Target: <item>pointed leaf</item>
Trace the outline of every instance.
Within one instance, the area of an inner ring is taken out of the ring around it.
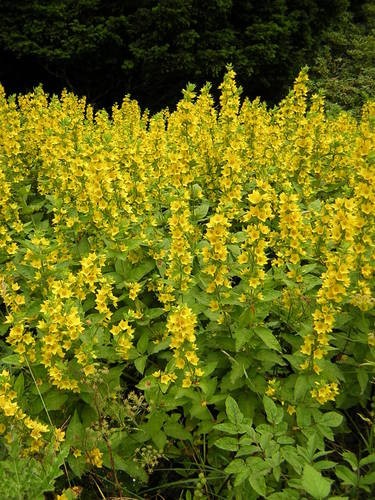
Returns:
[[[281,348],[279,343],[275,336],[273,334],[271,330],[265,327],[259,326],[254,328],[254,331],[259,338],[263,341],[265,345],[271,349],[281,352]]]
[[[304,489],[308,493],[315,499],[324,499],[329,495],[331,487],[330,481],[323,477],[322,474],[315,469],[310,464],[305,464],[303,471],[301,482]]]
[[[237,451],[239,447],[237,438],[225,437],[216,440],[214,444],[219,448],[230,451]]]
[[[242,423],[244,417],[238,406],[237,402],[230,396],[228,396],[225,403],[226,409],[226,413],[230,422],[231,422],[237,426]]]
[[[267,488],[266,487],[265,477],[254,473],[249,476],[249,482],[251,486],[256,492],[257,493],[263,497],[266,497]]]
[[[345,485],[347,485],[356,486],[358,478],[356,473],[352,471],[347,467],[343,465],[338,465],[335,469],[335,473],[338,478],[342,480]]]

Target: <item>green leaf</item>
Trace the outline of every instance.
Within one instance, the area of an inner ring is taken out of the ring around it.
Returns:
[[[134,360],[134,365],[137,370],[140,374],[143,374],[144,372],[148,357],[146,356],[140,356],[140,357]]]
[[[1,363],[4,364],[8,364],[14,366],[21,366],[21,364],[19,360],[19,355],[17,354],[13,354],[1,358]]]
[[[24,376],[22,372],[21,372],[17,378],[14,384],[14,389],[17,393],[17,397],[19,398],[22,396],[24,389]]]
[[[226,409],[226,413],[230,422],[237,426],[242,423],[244,417],[238,406],[238,405],[234,399],[230,396],[228,396],[225,403]]]
[[[207,214],[210,207],[210,204],[207,202],[203,202],[202,204],[198,206],[193,209],[193,216],[196,220],[200,220],[204,218]]]
[[[129,441],[129,436],[128,432],[124,431],[114,431],[110,436],[109,440],[112,450],[115,450],[121,446],[124,447]]]
[[[75,457],[72,455],[70,455],[67,460],[68,464],[72,470],[75,475],[80,478],[84,473],[86,471],[87,467],[85,456]]]
[[[215,429],[228,434],[236,435],[240,433],[244,433],[247,431],[245,430],[240,431],[238,426],[233,424],[234,423],[219,423],[221,424],[216,424],[214,427]]]
[[[275,424],[277,424],[281,422],[283,417],[283,412],[282,408],[278,408],[274,402],[270,397],[266,396],[264,396],[263,401],[264,408],[266,413],[268,422]]]
[[[368,319],[363,315],[356,315],[353,320],[353,326],[357,327],[362,333],[366,333],[367,334],[370,329],[369,319]]]
[[[364,466],[375,462],[375,453],[372,453],[366,457],[362,458],[359,463],[359,467],[363,467]]]
[[[363,477],[361,477],[360,481],[360,485],[370,485],[375,486],[375,471],[374,471],[367,474]]]
[[[311,272],[317,268],[317,264],[316,263],[304,265],[301,267],[301,271],[303,275]]]
[[[311,423],[311,413],[310,409],[301,405],[298,405],[296,409],[297,423],[298,426],[302,429],[309,427]]]
[[[185,500],[193,500],[192,493],[191,494],[190,490],[187,490],[185,494]]]
[[[265,477],[255,473],[249,475],[248,479],[251,486],[256,492],[257,493],[263,497],[266,497],[267,488],[266,487]]]
[[[103,381],[107,385],[106,389],[110,391],[114,391],[118,389],[120,386],[120,378],[122,373],[124,369],[124,364],[120,364],[117,366],[112,367],[114,368],[110,368],[108,373],[105,377]]]
[[[336,467],[337,464],[338,463],[330,460],[321,460],[316,462],[315,461],[315,466],[319,471],[329,469],[335,467]]]
[[[236,350],[238,352],[239,352],[245,344],[249,342],[253,335],[252,331],[247,328],[239,328],[234,331],[234,334]]]
[[[302,470],[301,458],[299,456],[295,448],[291,446],[287,446],[283,447],[281,452],[286,461],[291,465],[297,474],[301,474]]]
[[[146,351],[148,346],[149,340],[149,334],[148,332],[144,332],[139,339],[137,343],[137,349],[140,354],[144,354]]]
[[[368,375],[367,371],[364,369],[359,368],[357,371],[357,376],[358,382],[360,386],[361,390],[361,394],[363,394],[365,391],[367,387],[369,378]]]
[[[300,500],[300,496],[298,492],[297,491],[290,488],[286,488],[281,492],[276,492],[272,494],[267,497],[268,500]]]
[[[85,430],[82,424],[77,411],[76,409],[70,421],[66,431],[66,440],[75,447],[80,447],[79,445],[84,438]]]
[[[282,435],[276,439],[277,443],[283,445],[291,445],[295,443],[294,438],[293,438],[290,436],[284,435]]]
[[[166,349],[167,349],[170,343],[170,340],[168,339],[164,340],[155,342],[151,342],[148,347],[148,351],[150,354],[154,354]]]
[[[257,336],[263,341],[265,345],[271,349],[277,350],[277,351],[281,352],[281,348],[279,343],[275,336],[273,334],[271,330],[265,327],[259,326],[254,328],[254,331]]]
[[[162,308],[149,308],[145,311],[144,318],[148,320],[153,320],[157,318],[158,318],[164,314],[165,314],[165,310]]]
[[[247,465],[251,470],[251,471],[255,472],[259,475],[261,475],[265,476],[270,472],[271,468],[269,464],[266,461],[259,457],[249,457],[245,460]]]
[[[152,436],[152,440],[156,446],[159,450],[163,450],[167,442],[167,437],[165,433],[163,432],[159,432],[159,433]]]
[[[77,246],[79,253],[80,256],[82,257],[90,252],[90,245],[88,241],[87,237],[82,237],[79,242]]]
[[[303,374],[298,376],[295,383],[294,392],[294,398],[296,402],[303,400],[311,386],[310,380],[308,375]]]
[[[238,380],[244,376],[246,376],[246,370],[250,364],[250,360],[246,356],[244,360],[243,355],[237,355],[235,360],[232,357],[231,361],[233,361],[232,366],[232,368],[229,377],[230,375],[230,385],[233,386]]]
[[[343,484],[354,486],[356,486],[358,478],[356,473],[350,470],[347,466],[342,465],[338,465],[335,469],[335,473],[337,477],[343,481]]]
[[[230,451],[238,451],[239,446],[238,443],[238,438],[224,437],[216,440],[214,444],[219,448]]]
[[[151,414],[149,419],[148,421],[143,427],[146,432],[148,432],[149,436],[152,437],[158,434],[161,430],[163,426],[166,416],[164,412],[158,411],[160,412],[155,412]]]
[[[205,396],[206,400],[210,399],[215,393],[217,385],[217,379],[216,377],[212,377],[208,378],[208,377],[200,380],[199,386],[202,390]]]
[[[249,473],[249,472],[247,469],[240,472],[235,476],[234,486],[236,487],[240,485],[247,479],[248,479]]]
[[[208,410],[206,406],[202,406],[202,405],[201,400],[197,401],[191,406],[190,413],[191,416],[197,418],[202,421],[207,420],[211,420],[212,416],[209,410]]]
[[[0,323],[0,335],[3,336],[7,333],[9,329],[9,325],[7,324]]]
[[[349,463],[352,468],[352,470],[356,471],[360,465],[359,463],[358,465],[358,459],[356,455],[352,452],[348,451],[342,453],[343,458]]]
[[[330,481],[323,477],[322,474],[315,469],[310,464],[305,464],[301,480],[302,485],[306,492],[310,494],[314,499],[324,499],[329,495],[331,487]]]
[[[228,474],[238,474],[243,471],[247,469],[247,467],[245,463],[242,459],[236,459],[232,461],[231,461],[227,467],[223,470]]]
[[[211,361],[202,367],[204,371],[204,376],[207,376],[214,372],[215,368],[216,369],[218,362],[216,361]]]
[[[243,457],[248,457],[248,456],[261,451],[259,447],[255,445],[243,445],[245,446],[240,446],[240,448],[238,452],[236,453],[236,457],[240,457],[245,456]]]
[[[192,441],[192,437],[190,433],[180,424],[176,422],[169,422],[171,423],[166,423],[163,428],[166,435],[179,440],[187,440]]]
[[[272,471],[276,482],[279,483],[281,474],[281,470],[280,466],[274,466]]]
[[[139,265],[135,267],[132,267],[127,277],[125,278],[129,281],[131,281],[138,282],[148,273],[155,268],[155,264],[154,260],[150,259],[143,261],[141,265]]]
[[[308,204],[308,208],[309,210],[318,211],[318,213],[321,209],[321,203],[322,203],[320,199],[316,199]],[[306,266],[305,266],[303,267],[308,267]]]
[[[116,453],[112,453],[112,455],[115,467],[118,470],[124,471],[131,477],[144,483],[147,482],[148,478],[147,474],[140,465],[133,461],[133,457],[128,458],[130,459],[125,459]],[[107,468],[112,469],[111,461],[107,449],[103,454],[103,463]]]
[[[273,301],[275,300],[281,296],[281,292],[277,290],[265,290],[262,294],[262,302],[266,302]]]
[[[319,421],[319,424],[330,427],[337,427],[341,424],[343,420],[343,416],[336,412],[327,412],[329,413],[325,413]]]
[[[52,411],[60,409],[68,399],[69,398],[68,394],[60,392],[61,391],[51,390],[45,395],[44,396],[44,402],[48,410]]]
[[[325,425],[321,425],[320,423],[316,426],[319,431],[320,431],[321,435],[328,439],[332,441],[334,440],[334,435],[331,429],[331,427]]]

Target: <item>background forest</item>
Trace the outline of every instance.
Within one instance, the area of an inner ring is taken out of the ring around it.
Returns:
[[[77,0],[2,0],[0,8],[0,80],[8,93],[29,91],[42,82],[46,91],[59,93],[63,87],[79,95],[86,95],[89,102],[99,107],[109,107],[128,93],[153,112],[176,104],[186,83],[193,82],[200,86],[210,80],[215,88],[223,78],[226,64],[232,63],[239,83],[249,98],[260,97],[272,105],[285,96],[302,66],[309,65],[314,87],[324,90],[328,101],[349,110],[358,111],[365,100],[375,94],[375,6],[373,1],[323,0],[195,0]]]

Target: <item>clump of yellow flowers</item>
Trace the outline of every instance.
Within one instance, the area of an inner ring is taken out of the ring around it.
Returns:
[[[151,117],[128,97],[110,113],[95,111],[82,100],[67,92],[49,98],[41,89],[17,98],[8,98],[0,86],[0,283],[1,331],[18,366],[36,366],[55,390],[81,394],[92,386],[105,363],[135,364],[139,373],[162,385],[199,386],[206,359],[214,349],[236,363],[226,349],[251,356],[253,349],[274,351],[273,361],[292,355],[291,373],[309,373],[312,386],[308,393],[312,404],[333,402],[340,391],[334,369],[325,377],[324,370],[337,359],[344,359],[347,339],[373,348],[366,321],[374,306],[375,218],[375,103],[368,102],[359,123],[346,113],[326,117],[322,96],[308,96],[308,73],[302,71],[289,95],[272,110],[258,101],[241,100],[233,69],[229,69],[222,85],[219,111],[206,85],[199,93],[189,86],[174,112],[165,110]],[[37,450],[48,427],[27,417],[19,407],[5,370],[1,378],[0,409],[4,416],[19,419],[30,432],[32,449]],[[274,399],[284,385],[268,367],[257,387]],[[362,322],[355,332],[345,330],[345,322],[357,314]],[[100,468],[102,461],[99,449],[91,450],[86,460]],[[264,352],[257,354],[254,378],[263,367]],[[157,346],[166,352],[159,360]]]
[[[26,455],[38,452],[46,446],[49,438],[51,429],[50,426],[28,416],[22,409],[17,400],[17,394],[12,387],[12,378],[8,370],[3,370],[0,374],[0,434],[3,435],[6,443],[11,444],[14,440],[22,442],[23,446],[22,452]],[[59,428],[54,428],[54,445],[57,450],[59,443],[64,441],[65,434],[63,430]]]

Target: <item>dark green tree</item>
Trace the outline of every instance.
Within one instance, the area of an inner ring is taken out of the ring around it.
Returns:
[[[375,99],[375,3],[367,2],[361,5],[359,10],[358,5],[354,15],[348,12],[334,25],[323,33],[323,44],[312,68],[313,85],[315,90],[323,90],[326,97],[328,109],[335,111],[342,109],[351,111],[354,115],[358,116],[364,103],[369,99]]]
[[[274,103],[284,95],[300,68],[314,59],[321,40],[322,32],[330,28],[348,9],[348,0],[188,0],[16,0],[1,0],[0,5],[0,52],[3,62],[0,68],[0,79],[10,90],[27,91],[42,81],[48,90],[58,91],[63,87],[88,96],[89,101],[102,105],[109,105],[129,92],[143,104],[156,110],[167,105],[172,105],[179,99],[181,90],[189,80],[200,85],[208,80],[216,84],[221,81],[227,64],[232,63],[245,93],[250,97],[260,96]]]
[[[123,82],[118,82],[116,77],[126,41],[124,36],[126,19],[125,15],[124,2],[95,0],[20,0],[16,2],[9,0],[3,0],[0,5],[0,44],[3,56],[9,68],[13,62],[14,74],[9,78],[5,67],[0,69],[0,76],[5,82],[20,73],[24,81],[17,84],[23,91],[41,81],[52,82],[52,87],[65,87],[80,94],[86,94],[91,101],[99,100],[123,87]]]

